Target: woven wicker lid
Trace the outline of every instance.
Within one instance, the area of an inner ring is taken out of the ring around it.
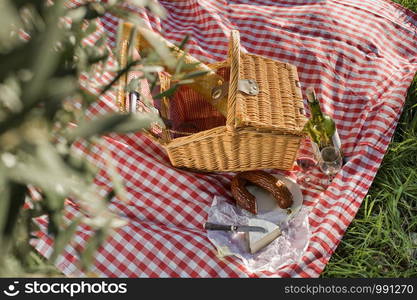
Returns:
[[[239,31],[232,31],[229,46],[229,56],[231,71],[230,83],[229,84],[228,114],[227,124],[229,128],[253,127],[262,130],[275,131],[288,134],[302,135],[302,130],[306,120],[300,85],[298,77],[297,68],[293,65],[273,60],[257,55],[245,54],[240,51],[239,35]],[[255,82],[255,94],[250,94],[241,87],[241,81],[246,81]]]

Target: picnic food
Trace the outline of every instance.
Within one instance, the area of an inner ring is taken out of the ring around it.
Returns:
[[[260,250],[266,246],[279,236],[281,235],[281,231],[279,227],[275,224],[266,220],[253,218],[249,220],[249,226],[259,226],[265,228],[267,232],[266,233],[260,232],[248,232],[247,235],[248,242],[250,251],[252,254]]]
[[[235,200],[236,200],[236,204],[242,208],[254,214],[257,214],[257,209],[256,198],[250,193],[249,193],[245,187],[247,181],[243,179],[238,177],[238,175],[236,175],[232,180],[231,184],[231,188],[232,194]]]
[[[340,140],[334,120],[328,115],[323,113],[320,107],[320,104],[316,96],[316,94],[313,88],[309,87],[306,91],[306,95],[308,100],[308,104],[310,108],[311,117],[305,125],[304,129],[309,135],[313,143],[313,149],[317,158],[319,159],[321,150],[326,147],[331,146],[341,149],[341,144]]]
[[[245,209],[254,214],[257,214],[257,209],[256,198],[247,190],[245,186],[248,182],[258,186],[266,190],[271,193],[280,208],[285,209],[291,206],[293,202],[293,198],[291,193],[286,186],[284,182],[278,179],[265,171],[257,170],[255,171],[248,171],[242,172],[234,176],[231,185],[231,191],[235,200],[237,205]]]

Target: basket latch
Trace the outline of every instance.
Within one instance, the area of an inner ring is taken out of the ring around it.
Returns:
[[[252,79],[242,79],[238,81],[238,85],[237,87],[238,91],[242,92],[249,95],[254,95],[252,96],[258,95],[259,91],[259,87],[256,81]],[[212,98],[213,100],[217,100],[222,98],[226,96],[228,92],[228,89],[229,83],[227,82],[223,84],[216,87],[212,89]]]
[[[242,79],[238,81],[238,90],[249,95],[255,96],[253,95],[258,95],[259,91],[259,87],[256,81],[252,79]]]

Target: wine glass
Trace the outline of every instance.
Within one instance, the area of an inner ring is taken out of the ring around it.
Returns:
[[[334,177],[339,171],[342,167],[343,162],[342,161],[342,156],[339,149],[335,147],[331,146],[330,146],[323,148],[320,153],[321,153],[321,158],[319,164],[319,166],[322,172],[328,176],[328,184],[330,184]]]
[[[311,178],[309,174],[311,170],[317,166],[317,161],[310,157],[300,157],[296,159],[296,164],[303,170],[304,176],[300,178],[300,181],[303,182],[307,183],[311,181]]]

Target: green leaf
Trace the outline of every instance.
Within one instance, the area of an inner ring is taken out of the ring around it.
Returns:
[[[170,49],[167,44],[167,41],[162,38],[161,36],[154,32],[148,29],[144,28],[138,28],[139,31],[142,35],[149,43],[155,53],[157,53],[162,60],[164,66],[165,66],[170,70],[175,70],[176,64],[176,59],[172,54]]]
[[[62,100],[66,97],[70,96],[75,94],[75,93],[78,88],[78,83],[77,79],[72,76],[64,76],[66,77],[56,78],[52,78],[49,82],[44,94],[46,98],[59,98]]]
[[[86,15],[85,13],[84,19],[87,20],[91,20],[96,19],[104,15],[105,12],[100,4],[96,3],[88,3],[85,7],[87,8]],[[94,5],[95,4],[97,5]]]
[[[8,217],[8,213],[10,204],[10,192],[7,179],[5,170],[6,171],[2,164],[0,162],[0,232],[2,233],[4,232],[4,228]],[[0,242],[2,238],[0,235]]]
[[[47,229],[48,234],[53,236],[55,238],[59,233],[60,229],[60,225],[62,222],[62,216],[61,212],[49,211],[47,215],[48,215],[48,222]]]
[[[77,128],[73,130],[72,134],[69,138],[70,140],[74,140],[77,138],[89,138],[95,136],[99,136],[113,131],[116,127],[122,123],[127,121],[131,117],[127,114],[112,113],[98,118],[90,121],[86,121],[82,124],[80,124]]]
[[[94,175],[97,171],[97,166],[92,165],[85,157],[82,157],[73,153],[68,153],[61,156],[66,165],[81,176],[91,179],[93,179],[89,177]]]
[[[148,1],[148,3],[147,5],[149,8],[153,13],[161,18],[165,18],[167,16],[167,12],[165,8],[157,1]]]
[[[59,52],[54,50],[58,41],[62,40],[63,34],[63,28],[60,26],[48,26],[41,36],[39,42],[38,47],[36,47],[34,53],[31,55],[33,64],[32,68],[34,75],[32,80],[24,87],[22,98],[24,103],[29,106],[38,102],[46,85],[46,82],[53,73],[59,61]],[[52,6],[47,9],[46,21],[50,24],[55,24],[59,23],[59,19],[64,15],[65,7],[62,0],[56,0]]]
[[[184,50],[185,46],[189,40],[190,36],[188,35],[186,35],[179,46],[177,47],[181,50]]]
[[[162,121],[157,114],[153,113],[141,113],[132,113],[127,116],[129,116],[125,121],[120,123],[113,128],[112,132],[119,133],[132,133],[144,130],[149,129],[153,123],[157,123],[160,126],[164,126]]]
[[[46,191],[45,190],[44,196],[43,203],[47,208],[48,211],[53,213],[58,212],[63,209],[66,197],[65,193],[53,192],[50,190]],[[58,225],[61,222],[57,222]]]
[[[97,96],[94,94],[90,93],[87,91],[83,89],[79,89],[78,92],[81,96],[83,100],[82,103],[84,104],[85,102],[88,106],[89,105],[97,101]]]
[[[54,246],[53,252],[50,258],[50,261],[54,263],[58,257],[64,250],[66,246],[71,240],[75,233],[79,224],[80,224],[80,220],[81,219],[77,218],[71,222],[69,226],[67,226],[64,230],[60,230],[58,235],[55,237]]]
[[[100,63],[105,63],[105,61],[109,58],[110,54],[107,52],[106,52],[103,54],[91,57],[89,57],[87,62],[89,66],[90,67],[86,70],[90,70],[92,66],[97,64]]]
[[[124,183],[122,176],[118,173],[116,166],[116,164],[109,150],[103,147],[104,160],[107,168],[107,172],[112,182],[113,186],[112,192],[114,193],[115,192],[121,201],[127,203],[128,199],[127,198],[127,192],[125,188]],[[110,201],[112,199],[108,199],[109,195],[105,198]]]
[[[17,34],[12,35],[11,33],[17,28],[22,28],[23,25],[17,11],[16,7],[13,7],[9,1],[2,0],[0,3],[0,9],[1,13],[0,22],[0,53],[4,53],[10,51],[16,44],[18,40]]]
[[[70,10],[69,9],[66,15],[66,17],[70,18],[71,19],[73,23],[78,23],[83,21],[86,14],[87,10],[85,6],[81,6]],[[86,33],[89,34],[93,33],[97,28],[95,23],[94,22],[90,22],[86,30]]]
[[[4,82],[4,84],[0,84],[0,104],[2,104],[2,106],[6,108],[10,111],[16,113],[20,112],[22,108],[22,104],[20,98],[21,93],[21,89],[18,81],[16,77],[14,76],[9,76]]]
[[[207,71],[194,71],[196,72],[192,72],[185,74],[187,75],[184,75],[183,79],[189,79],[198,77],[206,75],[209,72]]]
[[[100,92],[100,96],[104,94],[112,88],[119,80],[123,75],[130,71],[133,67],[137,65],[141,61],[134,60],[136,61],[132,61],[128,62],[127,66],[124,68],[118,71],[116,75],[109,84],[104,87],[104,89]]]
[[[186,79],[178,81],[178,85],[185,85],[190,84],[195,82],[194,79]]]
[[[133,78],[128,84],[126,90],[127,88],[127,92],[131,92],[140,91],[140,78]]]
[[[185,64],[184,57],[185,59],[185,53],[178,59],[177,64],[175,69],[175,73],[173,74],[178,74],[182,71],[183,67]]]
[[[200,61],[195,63],[188,63],[182,66],[182,72],[187,73],[188,71],[192,71],[196,69],[199,65],[201,65]]]
[[[12,181],[10,181],[8,185],[9,191],[10,189],[9,196],[9,202],[8,211],[6,221],[2,233],[6,238],[11,238],[17,221],[18,219],[18,215],[24,203],[25,198],[27,190],[27,188],[25,185]]]
[[[20,45],[14,48],[13,51],[2,54],[0,53],[0,66],[1,64],[0,73],[0,81],[2,82],[12,73],[23,68],[28,66],[32,59],[33,49],[35,46],[35,39]]]
[[[107,194],[105,198],[107,202],[109,202],[110,203],[112,199],[116,196],[116,193],[114,189],[111,189],[109,193]]]
[[[115,113],[113,114],[108,114],[97,119],[86,121],[71,132],[71,135],[67,138],[70,140],[74,140],[77,138],[90,138],[94,136],[100,136],[109,133],[127,133],[136,132],[150,128],[152,123],[156,123],[163,127],[163,123],[157,114],[153,113],[137,113],[125,114]]]
[[[158,76],[153,76],[155,77],[151,80],[149,81],[151,82],[150,87],[150,91],[153,91],[158,83],[159,79]]]
[[[160,99],[164,97],[168,97],[168,98],[172,96],[176,91],[179,86],[178,84],[175,84],[167,90],[161,93],[157,94],[154,98],[156,99]]]
[[[103,228],[96,231],[95,234],[90,237],[87,243],[85,248],[81,254],[80,252],[80,258],[81,266],[84,271],[87,271],[91,266],[93,262],[95,255],[96,252],[100,246],[101,246],[105,239],[107,234],[108,229],[107,228]]]

